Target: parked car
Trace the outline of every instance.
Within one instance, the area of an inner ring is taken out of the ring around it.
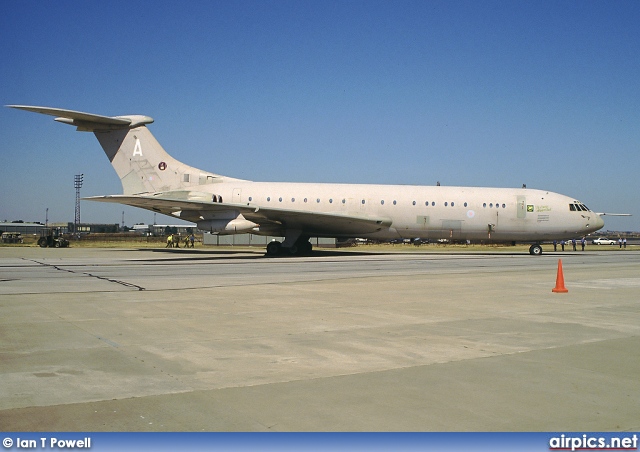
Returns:
[[[605,237],[601,237],[593,240],[592,243],[595,245],[614,245],[618,242],[616,240],[612,240]]]

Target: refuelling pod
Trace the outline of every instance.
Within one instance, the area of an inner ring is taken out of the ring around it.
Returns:
[[[237,218],[229,220],[230,219],[216,219],[204,220],[197,222],[198,229],[209,232],[213,234],[224,235],[231,235],[239,233],[249,233],[259,225],[246,219],[240,214]]]

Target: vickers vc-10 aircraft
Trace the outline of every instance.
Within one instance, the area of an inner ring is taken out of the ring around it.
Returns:
[[[532,243],[529,251],[533,255],[541,255],[543,241],[584,236],[603,227],[604,220],[578,200],[561,194],[538,189],[432,186],[256,182],[228,177],[198,169],[176,160],[165,151],[146,127],[154,121],[148,116],[135,115],[112,117],[47,107],[12,105],[8,107],[54,116],[55,120],[94,133],[121,180],[124,194],[84,198],[94,201],[117,203],[138,207],[196,223],[200,230],[222,235],[247,233],[284,237],[283,243],[272,241],[267,246],[267,255],[310,253],[312,247],[309,241],[311,237],[391,239],[420,239],[479,240],[486,242],[514,242]]]

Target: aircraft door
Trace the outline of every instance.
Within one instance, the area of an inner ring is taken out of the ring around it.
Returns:
[[[526,197],[524,196],[517,196],[517,218],[520,219],[525,219],[526,217],[526,208],[527,210],[526,201]]]
[[[241,193],[242,189],[240,188],[234,188],[233,191],[232,202],[235,203],[241,203]]]

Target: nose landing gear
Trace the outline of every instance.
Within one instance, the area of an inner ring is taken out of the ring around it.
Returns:
[[[529,249],[529,253],[534,256],[540,256],[542,253],[542,248],[540,244],[533,244]]]

